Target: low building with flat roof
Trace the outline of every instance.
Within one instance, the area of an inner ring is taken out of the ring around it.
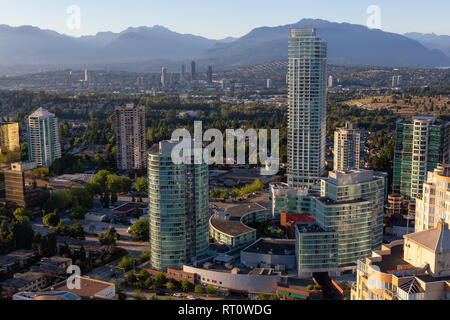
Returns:
[[[209,226],[210,224],[210,236],[218,242],[234,247],[239,247],[254,242],[256,239],[256,230],[246,225],[250,223],[266,221],[267,219],[267,211],[265,207],[255,203],[248,203],[229,208],[224,212],[216,212],[210,219]]]
[[[277,296],[283,299],[287,299],[288,297],[292,297],[296,299],[305,300],[323,300],[323,291],[318,287],[316,282],[311,278],[306,279],[292,278],[287,278],[277,285]]]
[[[242,264],[249,266],[265,268],[272,268],[277,271],[296,270],[295,240],[264,239],[260,239],[242,251],[240,257]]]
[[[67,280],[53,286],[45,292],[68,292],[80,297],[81,300],[117,300],[115,285],[111,283],[89,278],[89,277],[81,276],[83,277],[79,277],[80,283],[80,289],[74,288],[72,289],[67,287]]]
[[[262,293],[271,294],[275,294],[277,286],[281,279],[281,273],[271,268],[249,268],[242,264],[233,264],[229,263],[224,265],[220,263],[205,262],[202,267],[186,266],[188,265],[183,266],[183,271],[194,274],[196,278],[196,283],[200,283],[204,285],[211,285],[220,289],[232,292],[245,293],[254,296]]]

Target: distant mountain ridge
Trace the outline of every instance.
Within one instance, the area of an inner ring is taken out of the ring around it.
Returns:
[[[413,39],[421,43],[427,47],[427,48],[440,50],[450,57],[450,36],[446,35],[437,35],[433,33],[429,34],[425,34],[421,33],[411,32],[404,35],[409,38]]]
[[[328,43],[328,60],[330,64],[345,65],[376,65],[406,67],[433,66],[450,66],[450,58],[438,50],[429,49],[418,42],[401,35],[368,28],[364,26],[345,23],[334,23],[323,20],[304,19],[295,24],[273,27],[264,27],[255,29],[241,38],[229,44],[217,44],[199,57],[206,63],[213,63],[238,67],[247,65],[251,63],[256,64],[270,61],[283,60],[287,59],[289,30],[292,28],[313,27],[317,29],[317,34]]]
[[[414,39],[401,35],[370,29],[364,26],[345,23],[335,23],[322,20],[303,19],[297,23],[274,27],[260,27],[237,39],[231,37],[219,40],[209,39],[200,36],[177,33],[161,26],[130,28],[118,33],[108,32],[100,32],[92,36],[84,36],[77,38],[30,26],[14,27],[0,24],[0,66],[6,67],[32,65],[52,65],[59,68],[64,66],[79,67],[95,65],[97,69],[106,66],[136,71],[156,72],[160,70],[162,61],[166,62],[169,68],[178,69],[180,64],[189,62],[191,58],[196,58],[200,71],[208,64],[212,64],[215,69],[227,69],[286,59],[289,33],[290,28],[309,27],[317,28],[318,35],[328,42],[329,63],[341,65],[376,65],[405,67],[433,67],[450,66],[450,58],[438,49],[428,48]]]

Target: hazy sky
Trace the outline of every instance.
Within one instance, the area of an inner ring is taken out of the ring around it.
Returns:
[[[398,33],[415,32],[446,34],[450,35],[450,0],[368,0],[306,0],[141,0],[0,0],[0,23],[14,26],[31,25],[76,36],[96,33],[100,31],[110,31],[119,32],[129,27],[161,25],[179,33],[190,33],[216,39],[232,36],[237,37],[245,34],[255,27],[284,25],[297,22],[304,18],[319,18],[336,22],[347,22],[365,25],[369,15],[366,11],[370,5],[377,5],[381,10],[381,30]],[[72,5],[77,5],[81,10],[81,20],[80,29],[70,30],[67,26],[68,17],[67,8]]]

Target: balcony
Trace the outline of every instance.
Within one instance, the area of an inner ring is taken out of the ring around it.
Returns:
[[[397,296],[399,300],[409,301],[418,300],[425,300],[425,293],[413,293],[409,294],[405,291],[399,288],[397,292]]]

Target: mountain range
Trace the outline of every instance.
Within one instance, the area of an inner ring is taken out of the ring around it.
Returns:
[[[448,36],[431,40],[423,35],[413,34],[401,35],[368,28],[364,26],[346,23],[335,23],[322,20],[303,19],[297,23],[282,26],[257,28],[240,38],[228,38],[221,40],[208,39],[200,36],[177,33],[161,26],[129,28],[119,33],[101,32],[93,36],[84,36],[77,38],[30,26],[13,27],[0,24],[0,66],[11,68],[11,66],[26,66],[83,67],[91,67],[100,68],[109,67],[126,71],[140,71],[144,72],[159,71],[163,62],[171,70],[179,70],[180,63],[186,63],[195,58],[200,68],[210,64],[216,69],[228,69],[268,62],[287,59],[289,32],[290,28],[315,27],[319,36],[328,42],[328,63],[342,65],[377,65],[397,67],[450,67],[450,56],[444,53],[445,47],[442,43],[448,43]]]
[[[446,35],[437,35],[433,33],[429,34],[427,34],[411,32],[412,33],[406,33],[405,36],[420,42],[427,47],[431,49],[438,49],[445,53],[448,56],[450,56],[450,36]]]

